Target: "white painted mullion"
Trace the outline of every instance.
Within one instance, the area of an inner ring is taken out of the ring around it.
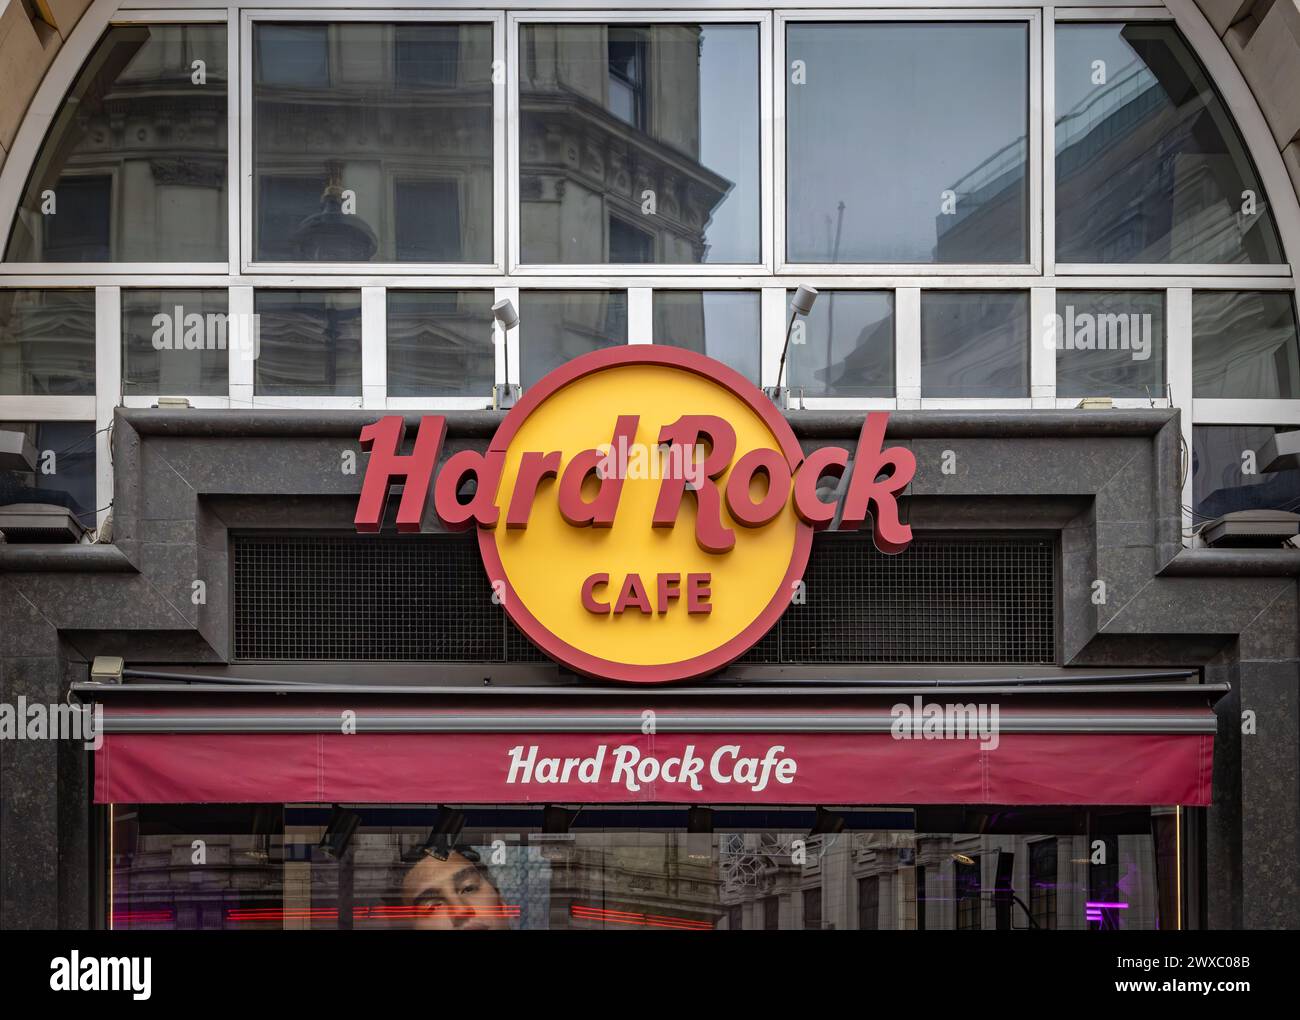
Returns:
[[[1055,200],[1055,83],[1055,43],[1056,9],[1049,6],[1044,9],[1042,27],[1042,101],[1041,120],[1043,161],[1042,172],[1042,262],[1044,274],[1049,277],[1056,273]]]
[[[254,288],[247,286],[233,286],[229,289],[228,302],[229,311],[228,376],[229,396],[232,408],[247,408],[252,406],[255,376],[255,357],[260,354],[261,340],[254,316]]]
[[[102,525],[113,497],[113,471],[111,445],[114,410],[121,403],[122,389],[121,288],[113,286],[102,286],[95,289],[95,443],[96,482],[95,491],[96,527]]]
[[[493,263],[497,272],[507,271],[508,226],[515,218],[513,210],[509,207],[507,195],[507,177],[509,173],[507,161],[509,124],[507,95],[509,79],[517,77],[517,68],[513,67],[509,51],[512,47],[508,42],[508,32],[505,13],[497,13],[492,23],[494,65],[505,69],[505,77],[492,76],[493,86],[493,142],[494,146],[493,167]]]
[[[895,293],[895,363],[896,393],[899,410],[920,409],[921,402],[921,290],[917,288],[899,288]]]
[[[233,122],[238,136],[237,161],[240,173],[229,190],[239,194],[238,200],[231,199],[237,218],[238,248],[230,253],[231,264],[246,273],[254,261],[253,232],[254,197],[253,192],[252,167],[253,134],[252,130],[253,12],[244,9],[237,24],[230,27],[239,31],[241,59],[239,63],[232,66],[228,76],[232,86],[227,103],[239,108]]]
[[[243,151],[241,128],[241,99],[242,77],[240,70],[244,61],[241,56],[242,31],[238,8],[232,6],[227,13],[226,25],[227,43],[227,166],[228,180],[227,184],[228,226],[227,253],[228,271],[236,271],[242,264],[243,254],[241,250],[243,195],[241,168],[241,155]]]
[[[1030,14],[1027,26],[1029,40],[1028,69],[1028,110],[1026,166],[1029,177],[1028,209],[1029,243],[1028,260],[1037,273],[1045,270],[1045,226],[1044,207],[1045,165],[1051,162],[1051,154],[1045,150],[1046,135],[1043,128],[1045,91],[1044,84],[1044,63],[1045,47],[1041,19],[1037,11]]]
[[[650,344],[654,342],[653,307],[653,289],[644,287],[630,287],[627,292],[628,314],[628,332],[627,343],[632,344]]]
[[[1036,408],[1051,408],[1055,406],[1056,388],[1056,370],[1055,289],[1038,287],[1030,289],[1030,394],[1032,406]]]
[[[789,311],[786,288],[780,287],[767,287],[762,290],[760,314],[761,330],[760,365],[760,379],[763,387],[777,386],[777,375],[788,322]]]
[[[41,422],[48,421],[89,421],[95,419],[97,397],[93,395],[65,396],[30,395],[4,395],[0,400],[0,416],[5,420]]]
[[[1300,399],[1258,398],[1193,398],[1192,415],[1193,425],[1243,425],[1288,426],[1300,425]]]
[[[494,380],[497,385],[513,384],[518,385],[522,377],[520,362],[520,346],[519,337],[523,321],[518,287],[497,287],[494,292],[494,301],[510,300],[521,317],[519,325],[508,331],[501,330],[494,321],[492,328],[495,357],[495,369]]]
[[[1186,475],[1183,481],[1181,500],[1184,507],[1183,513],[1184,531],[1194,524],[1190,509],[1193,505],[1192,459],[1193,417],[1194,402],[1193,381],[1192,290],[1188,288],[1170,288],[1167,292],[1167,346],[1168,384],[1172,405],[1180,410],[1180,428],[1185,446],[1182,462],[1186,464]]]
[[[366,408],[384,408],[387,395],[387,384],[386,287],[362,287],[361,292],[362,332],[362,405]]]

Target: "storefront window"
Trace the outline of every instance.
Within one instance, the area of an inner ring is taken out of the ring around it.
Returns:
[[[1047,327],[1056,350],[1057,395],[1064,397],[1100,396],[1157,399],[1165,397],[1164,368],[1165,336],[1164,292],[1150,291],[1056,291],[1056,321]]]
[[[1050,926],[1040,891],[1038,926],[1084,931],[1093,902],[1104,890],[1115,928],[1173,927],[1179,890],[1156,864],[1158,844],[1147,809],[941,810],[968,830],[938,833],[926,828],[929,809],[843,808],[846,828],[836,835],[810,835],[816,812],[802,808],[713,808],[714,834],[688,833],[685,808],[585,806],[565,832],[542,832],[543,809],[530,807],[115,805],[110,914],[114,928],[242,929],[359,928],[682,930],[878,927],[882,929],[946,928],[993,929],[999,891],[1008,893],[1012,929],[1034,927],[1026,900],[1032,881],[1052,893]],[[1032,862],[1046,832],[1068,847],[1070,867],[1051,879]],[[1091,842],[1100,837],[1112,848],[1107,878],[1088,863]],[[927,868],[933,876],[923,923],[918,889]],[[1010,876],[1008,889],[995,888],[994,873]],[[1103,833],[1087,830],[1089,816]]]
[[[229,345],[238,341],[228,314],[227,290],[144,290],[124,289],[121,293],[123,358],[122,368],[123,394],[224,396],[228,394]]]
[[[761,324],[761,304],[759,291],[698,291],[656,290],[653,299],[653,337],[655,343],[696,351],[729,365],[758,386],[760,380]]]
[[[1062,24],[1056,27],[1056,256],[1063,263],[1278,263],[1285,262],[1265,193],[1233,121],[1204,70],[1173,25],[1147,22]]]
[[[1027,293],[1011,291],[931,291],[921,294],[921,364],[923,397],[1025,397],[1029,395],[1029,302]]]
[[[489,24],[354,23],[297,25],[263,23],[254,26],[254,257],[264,261],[490,263],[493,249],[493,27]]]
[[[93,422],[0,422],[0,431],[16,431],[24,434],[35,453],[36,462],[33,470],[22,470],[17,466],[0,468],[0,506],[25,503],[50,504],[62,506],[72,511],[84,527],[94,527],[96,472],[95,426]]]
[[[891,291],[823,290],[809,315],[795,320],[787,356],[785,384],[796,397],[893,397],[895,392],[895,370],[894,297]]]
[[[1029,80],[1029,31],[1024,23],[860,23],[796,23],[787,27],[785,81],[787,135],[785,140],[787,259],[794,263],[1024,263],[1029,255],[1027,144]]]
[[[521,377],[522,384],[526,388],[557,367],[582,354],[605,347],[621,345],[627,342],[627,291],[584,291],[536,290],[521,292],[519,305]]]
[[[53,396],[93,395],[95,391],[95,295],[93,290],[0,290],[0,395]]]
[[[492,290],[434,291],[389,290],[387,294],[387,351],[388,395],[396,397],[485,395],[491,393],[495,377],[495,356],[492,307],[495,299]]]
[[[257,395],[359,396],[361,392],[361,298],[359,290],[271,290],[255,292],[255,301],[260,349],[256,360],[254,391]]]
[[[34,165],[11,232],[5,258],[8,262],[225,262],[229,229],[227,214],[227,46],[225,25],[113,25],[104,35],[62,103]]]
[[[1293,298],[1290,291],[1268,292],[1200,291],[1193,294],[1193,393],[1197,398],[1300,399],[1300,349]]]
[[[753,24],[678,24],[610,25],[584,24],[524,24],[520,31],[519,180],[521,260],[530,264],[652,263],[657,264],[758,263],[760,255],[759,29]]]

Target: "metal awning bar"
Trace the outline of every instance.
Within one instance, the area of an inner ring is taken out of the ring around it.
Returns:
[[[640,713],[595,712],[575,714],[501,712],[488,714],[436,713],[373,714],[357,711],[353,721],[356,733],[640,733],[644,720]],[[341,733],[340,715],[284,713],[197,714],[188,712],[138,713],[114,711],[104,716],[105,733]],[[895,721],[887,709],[869,713],[726,715],[656,712],[655,732],[665,733],[889,733]],[[997,726],[1002,733],[1150,733],[1215,734],[1218,720],[1211,712],[1192,713],[1088,713],[1071,714],[1001,713]]]

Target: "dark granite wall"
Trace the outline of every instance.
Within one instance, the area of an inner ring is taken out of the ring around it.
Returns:
[[[1179,509],[1179,447],[1176,411],[895,412],[888,441],[911,446],[919,461],[906,512],[916,527],[1051,530],[1061,535],[1061,665],[1069,667],[1202,667],[1208,680],[1231,681],[1234,691],[1219,703],[1213,805],[1207,816],[1207,915],[1211,927],[1300,927],[1300,652],[1297,586],[1300,552],[1183,550]],[[0,700],[60,701],[96,654],[122,655],[130,662],[224,669],[229,642],[226,534],[230,528],[348,528],[365,464],[355,437],[376,412],[119,411],[113,437],[115,473],[114,544],[94,547],[0,547]],[[77,745],[0,741],[0,927],[84,927],[90,923],[90,817],[86,757]],[[828,443],[852,446],[863,419],[850,413],[792,412],[790,418],[807,449]],[[500,417],[490,412],[451,413],[448,450],[486,443]],[[1257,734],[1241,735],[1241,711],[1256,712]],[[197,607],[190,597],[195,578],[206,583],[206,603]],[[356,474],[342,471],[344,451],[357,453]],[[1093,604],[1093,583],[1105,581],[1106,603]],[[944,450],[955,453],[955,472],[941,471]],[[791,681],[825,671],[785,669]],[[382,682],[382,668],[370,666],[363,675]]]

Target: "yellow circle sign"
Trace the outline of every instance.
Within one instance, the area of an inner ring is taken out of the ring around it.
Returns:
[[[739,656],[768,630],[788,605],[806,564],[813,529],[794,510],[792,478],[803,458],[796,438],[773,404],[739,374],[703,356],[672,348],[630,346],[605,350],[577,359],[543,379],[505,418],[489,450],[502,456],[496,502],[501,512],[496,528],[479,528],[480,547],[489,576],[511,619],[549,655],[583,673],[601,678],[648,682],[668,681],[706,674]]]

